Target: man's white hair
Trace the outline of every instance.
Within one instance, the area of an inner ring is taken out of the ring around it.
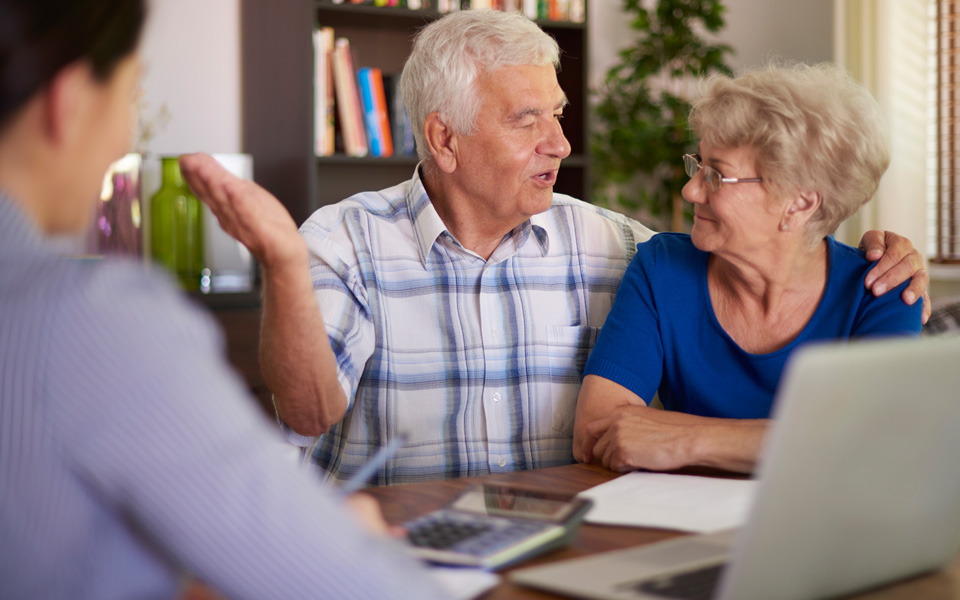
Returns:
[[[429,113],[439,112],[441,120],[456,133],[468,135],[475,132],[482,99],[476,89],[478,76],[507,66],[551,64],[559,69],[559,47],[554,39],[521,13],[489,10],[469,10],[449,14],[426,26],[416,36],[412,50],[401,75],[400,88],[412,126],[421,160],[433,160],[424,139],[423,126]]]

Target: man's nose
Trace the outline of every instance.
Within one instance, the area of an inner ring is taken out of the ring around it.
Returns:
[[[548,128],[547,132],[541,145],[541,152],[547,155],[556,156],[562,159],[570,155],[571,149],[569,142],[563,133],[560,121],[554,118],[552,126]]]

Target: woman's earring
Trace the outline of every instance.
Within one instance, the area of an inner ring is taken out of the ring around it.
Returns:
[[[788,229],[788,227],[786,223],[780,223],[779,227],[780,231],[787,231]]]

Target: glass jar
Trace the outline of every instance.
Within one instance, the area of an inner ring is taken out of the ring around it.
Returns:
[[[163,265],[175,275],[183,288],[190,291],[200,289],[204,260],[202,205],[198,198],[194,196],[183,179],[179,166],[178,157],[162,157],[162,181],[160,189],[152,196],[150,204],[150,216],[151,256],[155,262]]]

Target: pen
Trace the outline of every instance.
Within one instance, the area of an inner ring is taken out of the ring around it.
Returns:
[[[348,480],[341,487],[338,493],[342,496],[346,496],[358,490],[378,471],[382,468],[389,459],[393,457],[406,441],[406,436],[402,434],[396,436],[378,450],[376,454],[365,464]]]

